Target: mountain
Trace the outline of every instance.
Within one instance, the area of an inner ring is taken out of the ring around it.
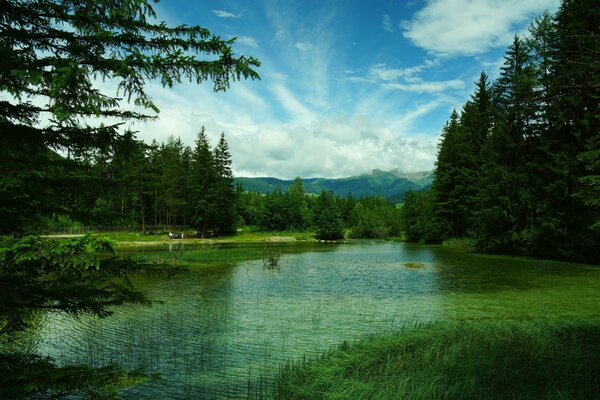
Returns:
[[[375,169],[368,173],[352,177],[335,179],[325,178],[315,178],[301,179],[306,193],[318,194],[323,190],[332,190],[336,195],[345,196],[349,193],[356,197],[373,196],[380,194],[394,202],[402,202],[406,192],[423,190],[431,186],[433,178],[432,172],[426,172],[404,173],[397,169],[386,171]],[[279,186],[283,192],[288,190],[294,180],[285,180],[269,177],[250,178],[246,177],[235,177],[235,183],[240,183],[244,190],[266,194],[273,191]]]

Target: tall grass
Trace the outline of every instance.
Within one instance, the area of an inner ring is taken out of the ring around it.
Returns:
[[[283,366],[274,382],[272,397],[276,399],[583,399],[600,398],[600,323],[540,323],[524,322],[470,323],[442,323],[405,329],[393,335],[377,337],[349,345],[345,343],[336,350],[317,359]]]

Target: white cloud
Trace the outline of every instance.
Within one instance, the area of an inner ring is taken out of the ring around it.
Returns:
[[[435,65],[439,65],[439,61],[435,60],[427,60],[423,63],[415,66],[403,68],[390,68],[384,63],[375,64],[369,68],[369,75],[374,78],[385,81],[392,81],[401,78],[408,81],[421,80],[417,75],[423,71]]]
[[[393,32],[393,25],[390,17],[388,14],[384,14],[382,18],[382,21],[383,29],[388,32]]]
[[[237,38],[236,43],[244,45],[252,48],[257,49],[259,48],[259,44],[257,40],[254,38],[249,36],[245,36],[241,35],[243,36],[237,36]]]
[[[294,45],[298,50],[302,52],[308,52],[311,46],[309,44],[300,42],[296,42]]]
[[[436,93],[443,92],[447,90],[458,90],[463,89],[465,85],[464,81],[458,79],[454,79],[441,81],[425,81],[419,74],[425,70],[439,64],[439,60],[426,60],[423,64],[405,68],[390,68],[385,64],[382,63],[371,66],[366,77],[354,76],[347,78],[348,81],[358,83],[375,83],[381,85],[382,88],[418,93]]]
[[[507,0],[500,2],[496,0],[428,0],[424,8],[414,14],[413,18],[409,21],[404,21],[399,25],[404,31],[404,36],[418,46],[432,53],[443,55],[470,55],[481,54],[492,48],[503,47],[509,44],[512,37],[515,33],[522,29],[521,25],[529,22],[533,17],[547,9],[555,10],[558,6],[560,0]]]
[[[306,123],[314,120],[315,116],[313,112],[306,107],[301,101],[297,99],[291,91],[287,87],[280,83],[275,83],[271,88],[271,90],[281,104],[286,110],[291,118],[297,121]]]
[[[398,83],[392,82],[383,84],[383,88],[418,93],[434,93],[443,92],[449,89],[459,90],[464,88],[465,84],[462,80],[458,80],[454,80],[421,82],[411,83]]]
[[[371,123],[368,119],[357,117],[339,117],[320,120],[308,125],[290,124],[277,124],[261,127],[260,131],[250,136],[239,137],[228,135],[234,160],[234,167],[236,176],[273,176],[290,179],[296,176],[311,177],[344,177],[362,174],[376,168],[387,170],[398,168],[406,172],[413,171],[431,170],[435,159],[437,138],[428,137],[412,138],[405,134],[393,131],[388,128]]]
[[[214,14],[218,17],[223,18],[228,18],[237,19],[241,18],[242,14],[234,14],[230,12],[222,10],[212,10]]]
[[[188,99],[192,91],[197,99],[210,96],[211,89],[190,85],[171,90],[155,87],[151,92],[161,110],[160,119],[136,124],[141,139],[164,141],[170,134],[180,137],[185,144],[193,146],[201,125],[205,127],[213,145],[217,142],[219,133],[224,132],[230,145],[235,176],[273,176],[283,178],[326,176],[331,177],[342,177],[356,175],[367,172],[374,168],[385,170],[399,168],[404,171],[431,170],[435,159],[437,138],[427,132],[413,131],[412,124],[418,117],[426,114],[444,102],[440,100],[434,103],[422,104],[403,112],[400,117],[386,121],[368,110],[358,111],[353,115],[319,116],[305,106],[281,81],[270,86],[270,91],[262,95],[255,90],[259,87],[249,82],[237,82],[225,96],[213,95],[211,101],[193,102]],[[293,118],[288,123],[276,122],[265,96],[275,97]]]

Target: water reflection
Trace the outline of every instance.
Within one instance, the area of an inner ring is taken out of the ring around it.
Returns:
[[[402,325],[444,318],[531,318],[541,316],[600,318],[600,270],[588,267],[450,252],[437,247],[415,246],[397,243],[360,243],[352,245],[288,246],[283,247],[282,268],[277,271],[264,270],[260,256],[261,248],[256,246],[237,246],[217,250],[227,252],[233,261],[213,263],[213,267],[185,272],[168,279],[163,276],[137,276],[133,282],[158,303],[151,307],[128,306],[119,309],[109,319],[83,318],[77,320],[54,314],[45,317],[38,332],[37,352],[55,357],[61,363],[85,363],[100,365],[115,362],[129,368],[143,367],[149,372],[160,372],[163,379],[157,382],[149,382],[128,391],[126,397],[135,399],[246,398],[249,392],[260,391],[282,361],[318,353],[343,341],[392,330]],[[201,256],[186,247],[182,258],[197,259]],[[419,263],[420,268],[407,268],[408,262]],[[238,261],[243,254],[249,254],[246,260]]]

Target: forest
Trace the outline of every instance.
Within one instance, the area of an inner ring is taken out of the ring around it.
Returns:
[[[433,186],[429,192],[409,194],[404,205],[408,241],[438,243],[449,238],[466,238],[481,251],[596,262],[600,261],[600,129],[600,51],[599,42],[600,10],[583,2],[566,2],[556,16],[545,13],[537,18],[523,37],[516,36],[506,52],[498,78],[491,82],[483,71],[472,95],[459,111],[454,111],[444,127],[439,145]]]
[[[102,152],[89,151],[74,157],[53,156],[64,168],[46,171],[46,177],[54,180],[55,184],[40,193],[51,208],[28,216],[28,220],[5,228],[8,232],[26,229],[52,232],[80,226],[108,227],[146,232],[164,232],[168,230],[195,230],[199,237],[235,234],[238,228],[245,227],[261,231],[315,231],[320,239],[338,239],[346,236],[354,238],[383,238],[400,236],[402,228],[402,211],[382,196],[355,198],[350,194],[342,198],[324,190],[319,196],[305,193],[302,181],[298,176],[287,192],[277,189],[267,195],[245,191],[240,184],[234,185],[231,167],[232,160],[225,134],[221,134],[218,143],[212,148],[206,130],[202,126],[193,149],[183,144],[180,139],[170,136],[165,143],[145,143],[130,133],[122,137],[112,146]]]
[[[76,322],[81,315],[99,320],[114,313],[121,305],[148,306],[154,300],[136,285],[154,272],[165,278],[181,271],[168,265],[118,255],[115,241],[92,235],[66,240],[42,239],[39,234],[72,225],[116,226],[146,232],[190,228],[201,238],[233,234],[241,227],[267,231],[313,231],[317,239],[405,237],[410,242],[441,243],[449,239],[465,239],[479,251],[600,263],[600,9],[593,0],[564,0],[556,15],[544,14],[533,22],[527,35],[513,37],[497,80],[482,73],[469,100],[452,115],[442,130],[433,185],[428,191],[408,193],[401,208],[380,196],[363,198],[339,197],[326,190],[319,195],[306,194],[299,177],[287,192],[276,190],[264,196],[233,184],[232,157],[224,132],[214,145],[199,120],[196,144],[190,148],[174,135],[164,142],[143,143],[124,123],[155,119],[159,109],[147,92],[150,81],[168,89],[185,81],[213,85],[214,91],[226,91],[232,81],[259,79],[260,60],[234,52],[235,37],[225,40],[200,26],[173,26],[157,21],[153,0],[60,0],[0,1],[0,245],[0,398],[119,398],[121,388],[161,378],[143,370],[115,365],[62,364],[45,355],[17,347],[21,338],[56,314]],[[236,304],[275,308],[276,301],[297,306],[287,295],[293,290],[304,290],[298,300],[324,295],[315,306],[306,306],[303,329],[311,335],[323,320],[317,311],[333,302],[342,306],[328,316],[341,314],[355,292],[360,324],[376,318],[363,312],[363,301],[372,297],[374,308],[390,305],[392,322],[399,307],[387,300],[408,299],[407,308],[457,299],[461,310],[470,305],[484,311],[491,309],[486,301],[497,294],[496,309],[512,303],[513,297],[536,300],[543,318],[558,300],[573,300],[597,269],[572,264],[531,270],[570,283],[569,292],[543,291],[543,283],[518,282],[513,275],[504,275],[503,282],[489,282],[494,270],[510,270],[510,262],[461,253],[459,257],[478,257],[480,270],[451,260],[455,254],[437,246],[410,246],[403,243],[378,243],[387,258],[328,258],[324,265],[301,265],[293,279],[315,278],[310,271],[320,269],[316,283],[329,284],[321,277],[342,278],[342,273],[327,274],[335,263],[354,268],[354,286],[320,286],[318,293],[285,277],[292,267],[279,273],[255,269],[260,282],[291,284],[259,303],[260,291],[246,291],[252,296]],[[557,340],[574,339],[575,351],[568,356],[572,374],[584,377],[590,393],[598,393],[598,374],[584,375],[579,356],[592,355],[590,365],[598,366],[597,330],[586,330],[592,339],[555,328]],[[381,368],[381,361],[393,358],[385,341],[359,388],[386,387],[393,375],[374,382],[373,374],[401,371],[401,367]],[[470,350],[439,358],[443,363],[450,357],[471,372],[494,371],[487,356],[481,366],[463,362],[463,356],[485,354],[474,347],[468,331],[443,337],[466,339]],[[570,314],[573,304],[555,318],[597,318],[597,297],[585,296],[586,314]],[[505,363],[512,372],[516,364],[531,372],[530,356],[501,347],[495,354],[518,356]],[[232,262],[218,268],[196,271],[194,276],[223,278],[236,269]],[[236,313],[221,310],[233,302],[214,300],[219,313],[205,321],[219,326]],[[308,383],[341,382],[358,369],[352,366],[325,370],[342,372],[343,378],[310,378]],[[195,300],[210,294],[237,294],[225,283],[190,295]],[[548,354],[560,354],[561,343],[552,348],[539,347],[539,366],[547,365]],[[352,247],[313,242],[331,251],[311,255],[331,256]],[[119,90],[110,95],[95,87],[100,80],[111,80]],[[444,353],[424,348],[422,370],[432,372],[430,356]],[[277,323],[277,333],[289,325],[290,319],[272,320],[266,313],[256,320]],[[439,371],[422,382],[430,388],[434,378],[447,377],[449,368],[442,363]],[[486,340],[493,336],[484,328],[477,337],[483,350],[491,348]],[[415,354],[414,340],[392,355]],[[492,326],[502,347],[508,344],[503,330]],[[465,271],[473,273],[474,285],[465,290]],[[480,384],[487,391],[494,376],[484,375]],[[344,294],[343,301],[331,302],[331,293]],[[519,348],[536,351],[538,347],[526,341]],[[356,357],[359,368],[365,365],[366,352]],[[339,347],[345,360],[349,343],[344,341]],[[364,288],[373,283],[371,293],[349,291]],[[414,292],[401,291],[414,280]],[[431,310],[424,311],[424,321],[431,321]],[[243,325],[238,335],[251,337]],[[529,267],[516,263],[517,274]],[[474,321],[496,317],[479,314]],[[546,388],[533,378],[534,389]],[[201,250],[213,256],[215,246]],[[191,346],[191,340],[181,342],[184,350]],[[210,279],[199,279],[198,285],[209,284]],[[413,387],[413,374],[404,386]],[[219,347],[227,341],[209,340]],[[382,275],[363,275],[379,269]],[[140,328],[134,322],[123,330]],[[449,393],[442,382],[439,393]],[[506,394],[514,398],[519,387]],[[155,327],[170,327],[170,320]],[[302,385],[299,398],[307,398]],[[428,338],[419,343],[438,343]],[[439,297],[421,297],[431,292]]]

